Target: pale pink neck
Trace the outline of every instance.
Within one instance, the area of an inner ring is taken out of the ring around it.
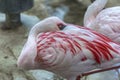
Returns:
[[[85,11],[84,20],[84,25],[85,27],[89,27],[94,21],[99,12],[104,8],[108,0],[95,0],[87,9],[86,13]]]

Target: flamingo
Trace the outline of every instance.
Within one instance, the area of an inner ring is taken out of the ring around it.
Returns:
[[[119,6],[120,6],[120,0],[108,0],[107,5],[106,3],[106,7],[113,7],[114,5]],[[86,9],[91,3],[92,2],[96,0],[76,0],[79,2],[83,4]]]
[[[95,69],[101,69],[108,68],[115,65],[119,62],[120,62],[120,45],[114,42],[110,39],[103,35],[92,30],[88,28],[66,23],[58,18],[56,17],[50,17],[43,20],[34,26],[33,27],[29,33],[28,39],[24,47],[23,48],[21,53],[18,59],[17,64],[19,68],[30,70],[39,69],[41,69],[49,71],[61,76],[69,80],[77,80],[79,79],[81,74]]]
[[[95,0],[87,9],[84,16],[84,26],[96,31],[108,37],[114,41],[118,43],[120,43],[120,6],[117,6],[103,9],[108,1],[109,0]]]

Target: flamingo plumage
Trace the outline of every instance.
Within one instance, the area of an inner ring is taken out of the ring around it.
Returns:
[[[108,0],[95,0],[87,9],[84,16],[84,26],[96,31],[108,37],[112,40],[118,43],[120,43],[120,6],[118,6],[107,8],[104,9],[105,5],[107,4]]]
[[[28,70],[35,69],[43,69],[52,72],[61,76],[69,80],[78,80],[79,75],[85,72],[86,72],[90,71],[94,69],[98,69],[107,68],[113,66],[119,62],[120,62],[120,45],[114,42],[110,39],[103,35],[92,30],[88,28],[66,23],[56,17],[52,17],[45,19],[40,22],[34,26],[33,27],[30,32],[26,43],[22,50],[17,63],[19,68],[28,69]],[[59,28],[63,27],[63,29],[62,30]]]

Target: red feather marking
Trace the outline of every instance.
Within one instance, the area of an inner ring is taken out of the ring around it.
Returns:
[[[42,50],[47,48],[53,44],[55,44],[54,46],[56,46],[62,48],[65,52],[66,54],[66,49],[69,48],[70,48],[70,49],[73,54],[77,53],[75,47],[77,47],[80,51],[81,49],[80,44],[76,41],[74,39],[75,35],[67,34],[63,32],[47,32],[45,33],[41,33],[41,35],[37,38],[39,39],[37,43],[38,44],[37,47],[37,51],[38,53]],[[64,46],[62,42],[61,44],[62,41],[57,41],[57,45],[55,42],[56,42],[56,39],[54,38],[59,38],[65,42],[67,44],[65,45],[64,43]],[[45,40],[43,45],[43,43],[40,42],[44,40]]]
[[[92,53],[93,56],[94,54],[94,60],[95,58],[96,62],[100,64],[102,62],[100,61],[102,57],[103,54],[103,58],[104,56],[105,60],[109,60],[113,58],[113,57],[109,51],[108,49],[113,50],[112,49],[115,50],[113,48],[111,49],[111,48],[109,44],[101,42],[101,44],[99,40],[99,42],[97,41],[92,41],[90,42],[84,39],[80,39],[85,42],[86,46],[86,48],[88,48]]]
[[[51,61],[53,62],[49,62],[49,61],[53,56],[50,57],[50,58],[46,60],[44,58],[44,63],[43,64],[47,67],[52,67],[57,65],[59,64],[53,64],[53,63],[56,59],[58,57],[53,58],[55,59]]]
[[[64,53],[68,52],[66,51],[66,47],[61,44],[60,45],[60,49],[61,47],[64,51]]]
[[[80,46],[76,44],[78,42],[73,41],[71,37],[73,36],[70,37],[69,35],[62,32],[57,32],[57,34],[60,34],[56,36],[59,37],[63,39],[64,42],[65,40],[68,44],[69,42],[68,46],[73,54],[77,53],[76,52],[74,45],[74,43],[78,46],[77,47],[81,48],[79,47]],[[62,47],[64,46],[60,46],[64,49],[66,49]],[[61,34],[62,34],[62,35],[61,36]]]
[[[78,35],[71,34],[72,37],[74,37],[70,39],[72,40],[74,45],[80,50],[81,50],[81,45],[75,40],[73,40],[78,38],[76,38],[77,36]]]
[[[102,42],[102,43],[95,41],[94,41],[96,44],[96,48],[101,51],[102,54],[103,52],[103,57],[104,55],[105,59],[109,60],[114,58],[113,57],[110,52],[109,49],[114,51],[115,52],[117,51],[113,49],[109,44],[105,43]]]
[[[64,39],[68,38],[68,35],[62,32],[56,32],[56,35],[55,33],[54,37],[58,37],[59,38]]]
[[[72,43],[70,39],[64,39],[70,44],[68,46],[73,54],[77,53],[76,52],[76,51],[73,45],[73,41]]]
[[[49,58],[48,60],[46,60],[42,58],[38,55],[37,55],[35,59],[35,61],[39,62],[39,64],[40,62],[43,67],[44,65],[44,69],[46,66],[46,68],[56,66],[58,64],[54,64],[52,63],[56,60],[56,56],[52,62],[49,62]],[[52,56],[51,57],[52,59]]]
[[[109,50],[111,50],[117,53],[120,53],[118,51],[112,48],[112,46],[108,43],[113,41],[110,41],[112,40],[103,35],[95,32],[95,31],[92,30],[84,27],[80,27],[80,29],[84,29],[90,31],[88,32],[93,33],[93,36],[96,36],[96,40],[92,41],[88,44],[91,48],[93,48],[95,49],[90,49],[92,53],[93,51],[94,53],[94,57],[103,57],[101,56],[104,55],[102,56],[107,60],[113,59],[113,57]],[[83,39],[78,38],[81,40],[87,43],[90,42]],[[100,61],[96,58],[97,60],[95,61],[99,62]],[[89,33],[85,33],[87,34]],[[77,25],[77,27],[78,27],[78,26]],[[87,36],[88,35],[86,35],[86,36]],[[91,46],[91,44],[92,44],[92,45]],[[95,46],[96,47],[94,47],[94,46]],[[99,55],[98,56],[98,54],[99,54]]]
[[[93,58],[97,61],[96,62],[100,64],[101,62],[100,63],[101,56],[100,58],[101,54],[100,56],[99,51],[97,51],[94,45],[90,43],[87,43],[87,44],[86,48],[90,50],[91,51],[93,56],[95,57]]]
[[[42,64],[43,67],[44,65],[44,69],[46,67],[47,68],[48,67],[52,67],[57,65],[59,64],[53,64],[53,63],[56,59],[58,57],[51,58],[54,56],[49,57],[49,59],[43,59],[43,57],[39,54],[37,52],[37,55],[35,59],[35,61],[36,61]],[[48,61],[52,58],[53,59],[55,59],[50,62]],[[38,50],[41,51],[45,49],[43,49]],[[45,52],[44,50],[43,53]]]
[[[56,40],[52,37],[50,36],[55,33],[53,32],[47,32],[45,33],[41,33],[41,36],[40,34],[38,38],[39,40],[37,42],[37,50],[38,54],[41,50],[48,48],[50,44],[51,46],[52,42],[56,42]],[[46,39],[46,41],[43,45],[43,43],[39,43],[44,40]]]
[[[81,50],[81,46],[80,45],[77,41],[73,40],[73,44],[74,43],[76,47],[78,47],[79,50]]]
[[[44,50],[50,47],[48,46],[44,46],[41,48],[37,48],[37,53],[38,53],[42,50]]]
[[[72,36],[69,36],[69,35],[62,32],[55,32],[54,34],[51,34],[52,36],[51,37],[46,36],[47,37],[47,41],[45,43],[47,43],[47,45],[50,45],[50,44],[48,44],[48,42],[51,42],[51,43],[57,41],[53,38],[52,37],[61,38],[63,41],[69,44],[65,46],[67,46],[67,48],[69,47],[71,51],[74,55],[76,52],[74,45],[80,49],[81,49],[79,43],[78,43],[76,41],[72,39]],[[62,44],[60,45],[62,49],[63,48],[65,51],[66,52],[66,48]],[[41,41],[37,42],[40,43]],[[42,45],[39,45],[39,47]],[[47,41],[49,41],[47,42]],[[45,36],[45,35],[44,35]]]
[[[37,41],[37,45],[38,44],[43,40],[54,34],[56,32],[48,32],[44,33],[41,33],[38,37],[39,41]]]
[[[103,54],[103,57],[106,59],[104,60],[109,60],[113,58],[114,57],[110,54],[109,49],[114,51],[115,52],[117,51],[115,50],[108,44],[103,40],[97,40],[97,39],[94,41],[88,41],[84,39],[79,37],[74,37],[76,38],[81,41],[82,41],[86,44],[86,48],[87,48],[91,51],[93,56],[95,57],[93,58],[97,61],[96,62],[100,64],[102,62],[100,61],[102,57]]]
[[[89,31],[98,36],[100,40],[110,42],[111,42],[113,41],[104,35],[98,33],[92,30],[88,29]]]
[[[38,54],[41,50],[41,47],[45,44],[39,44],[41,45],[37,45],[37,52]]]
[[[37,48],[38,53],[42,50],[44,50],[51,46],[57,48],[61,48],[65,51],[63,52],[66,53],[68,49],[75,55],[75,54],[80,53],[76,51],[79,50],[81,51],[82,50],[81,45],[79,42],[79,41],[81,42],[82,40],[82,43],[87,49],[91,51],[91,54],[95,57],[93,58],[97,61],[96,62],[100,64],[102,61],[100,60],[108,60],[113,59],[113,57],[109,50],[111,50],[117,53],[118,53],[118,51],[112,48],[112,47],[109,43],[109,42],[113,42],[108,38],[107,38],[103,35],[101,35],[91,30],[82,28],[83,30],[88,30],[88,33],[85,31],[86,32],[82,31],[85,33],[78,32],[84,36],[87,36],[90,40],[89,42],[88,39],[84,38],[81,37],[75,34],[62,32],[63,31],[51,32],[41,33],[41,35],[37,38],[39,39],[37,43],[38,43]],[[84,59],[84,56],[81,60],[83,61],[87,59],[86,55]],[[96,38],[94,39],[92,41],[92,38]],[[43,43],[42,41],[44,41],[44,45]],[[62,42],[63,40],[63,44]]]
[[[51,41],[52,42],[56,42],[56,41],[52,36]]]
[[[109,47],[107,48],[117,53],[120,53],[118,51],[114,49],[108,44],[110,42],[107,43],[103,40],[100,39],[99,42],[100,40],[102,44],[103,43],[105,46]]]
[[[46,33],[40,33],[42,34],[37,37],[40,38],[38,42],[37,40],[37,44],[39,44],[42,40],[43,39],[47,38],[46,37]]]

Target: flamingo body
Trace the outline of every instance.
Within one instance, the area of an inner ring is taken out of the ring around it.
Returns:
[[[36,35],[36,37],[30,36],[36,33],[31,33],[28,38],[27,44],[24,47],[18,60],[18,66],[25,69],[42,69],[50,71],[62,76],[63,77],[69,80],[76,80],[79,75],[85,72],[92,71],[90,70],[101,68],[106,68],[114,65],[120,61],[120,46],[117,44],[113,42],[108,38],[105,36],[87,28],[84,28],[80,26],[68,24],[66,24],[66,27],[62,30],[41,31],[41,32]],[[49,26],[44,26],[44,24],[41,26],[47,27],[51,27],[50,23]],[[58,24],[55,22],[51,22],[51,24]],[[49,20],[47,20],[46,22],[47,24]],[[28,42],[30,43],[32,44],[28,44]],[[56,26],[51,25],[54,27]],[[29,39],[33,38],[32,39],[32,40]]]

